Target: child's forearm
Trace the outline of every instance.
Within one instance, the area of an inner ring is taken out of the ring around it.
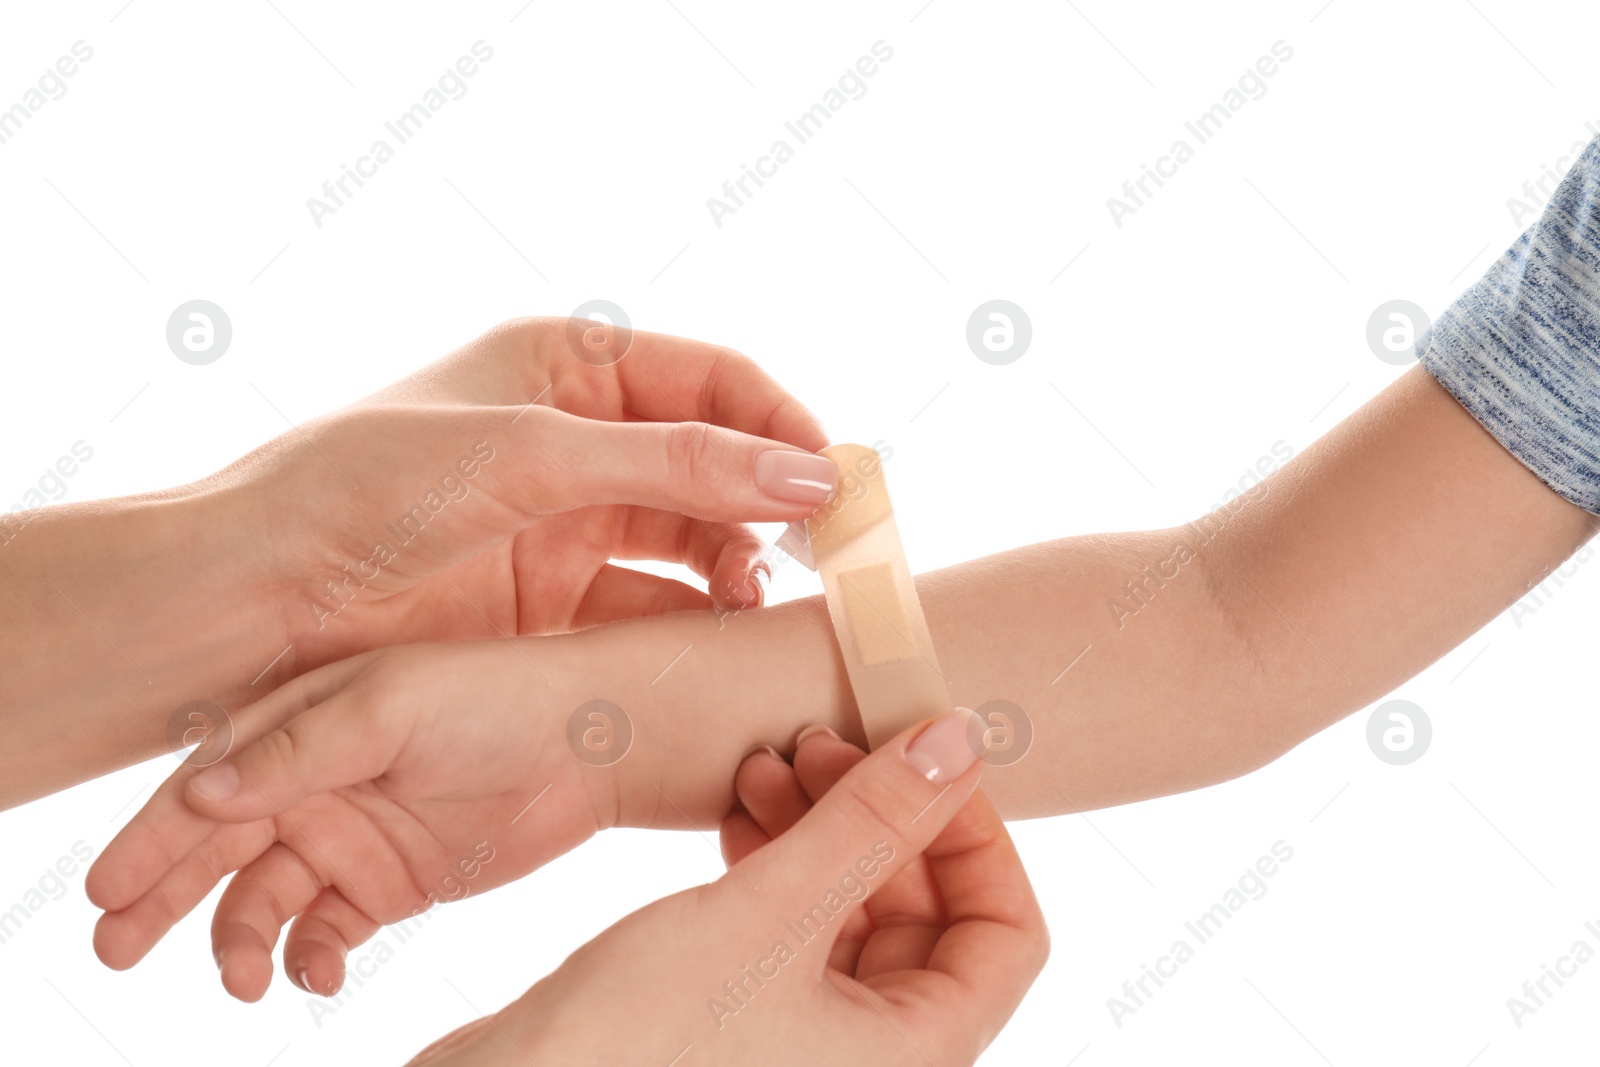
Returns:
[[[1420,369],[1392,386],[1232,508],[1173,530],[1076,538],[1027,547],[924,576],[917,583],[954,703],[972,707],[1003,699],[1023,709],[1035,735],[1025,758],[987,771],[984,788],[1008,818],[1029,817],[1116,804],[1216,783],[1260,766],[1415,674],[1491,619],[1587,539],[1594,518],[1560,498],[1525,470]],[[730,775],[743,753],[761,742],[785,748],[803,726],[820,722],[858,739],[853,703],[823,605],[815,598],[723,620],[681,615],[605,628],[583,636],[604,662],[633,664],[643,652],[653,677],[629,684],[639,747],[621,778],[624,823],[711,825],[732,803]]]

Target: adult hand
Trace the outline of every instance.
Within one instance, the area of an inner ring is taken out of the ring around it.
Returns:
[[[274,461],[264,478],[253,455],[218,476],[299,521],[271,548],[288,589],[284,630],[302,668],[391,643],[568,630],[625,617],[714,605],[732,609],[759,605],[760,540],[740,522],[802,518],[830,496],[836,483],[831,461],[809,454],[828,442],[811,414],[743,355],[703,343],[562,320],[521,320],[503,325],[417,374],[262,451]],[[709,582],[710,597],[682,583],[615,566],[611,559],[650,559],[686,564]]]
[[[451,1034],[412,1061],[419,1067],[545,1062],[806,1065],[851,1062],[922,1067],[971,1064],[1010,1016],[1048,957],[1048,937],[1040,910],[1003,823],[975,787],[979,776],[963,712],[909,730],[869,756],[826,732],[803,737],[792,769],[765,751],[749,757],[739,773],[739,794],[747,810],[730,816],[723,828],[724,852],[733,866],[720,880],[650,904],[605,931],[512,1004]],[[622,1010],[628,1026],[606,1025]]]
[[[510,322],[364,401],[296,428],[207,480],[146,496],[55,507],[0,519],[0,619],[22,620],[0,628],[0,704],[9,744],[0,747],[0,808],[161,752],[170,715],[193,700],[208,701],[230,711],[316,666],[390,644],[570,630],[625,617],[713,605],[732,609],[759,604],[760,541],[739,522],[790,520],[809,514],[834,488],[834,465],[810,453],[827,442],[814,418],[748,359],[725,348],[579,321],[533,319]],[[653,559],[686,564],[709,582],[710,595],[683,583],[616,566],[611,559]],[[71,745],[63,746],[62,722],[72,722]]]

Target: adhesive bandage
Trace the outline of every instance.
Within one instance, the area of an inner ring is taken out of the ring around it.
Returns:
[[[835,462],[839,471],[838,493],[802,523],[793,524],[779,542],[780,547],[822,575],[826,600],[869,745],[874,748],[916,722],[951,710],[946,680],[940,670],[909,567],[906,562],[877,452],[865,446],[841,443],[820,452]]]

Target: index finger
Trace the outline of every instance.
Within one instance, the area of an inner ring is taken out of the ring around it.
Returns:
[[[828,438],[817,418],[750,358],[732,349],[668,335],[634,331],[625,355],[613,365],[627,410],[652,421],[701,421],[815,451],[828,445]]]

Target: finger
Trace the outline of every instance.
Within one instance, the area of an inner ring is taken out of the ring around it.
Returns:
[[[680,611],[705,610],[712,607],[712,599],[706,593],[676,580],[607,564],[596,574],[587,592],[573,614],[571,628],[580,629],[619,620]]]
[[[763,594],[757,575],[763,571],[770,580],[770,566],[763,561],[764,544],[749,527],[736,523],[707,522],[671,512],[639,507],[626,509],[626,525],[612,554],[619,559],[646,559],[682,563],[706,580],[713,600],[720,606],[734,609],[760,606]]]
[[[760,577],[772,574],[762,557],[763,541],[738,523],[712,523],[647,507],[583,507],[545,518],[517,535],[512,550],[519,573],[537,573],[540,581],[517,585],[517,617],[523,632],[578,629],[601,622],[715,606],[733,611],[763,605]],[[606,562],[612,558],[682,563],[707,580],[712,598],[688,585],[657,582],[596,582],[598,577],[632,576],[635,571],[605,571]],[[618,603],[610,603],[612,593],[619,593]]]
[[[1048,957],[1049,939],[1041,910],[1007,831],[985,795],[976,791],[925,848],[920,864],[901,870],[866,902],[877,927],[856,958],[853,972],[830,959],[829,964],[860,981],[926,968],[953,978],[947,994],[936,998],[929,1023],[945,1031],[952,1048],[969,1041],[972,1034],[997,1032],[1021,1000]],[[796,775],[809,792],[837,790],[850,779],[839,771],[863,760],[858,750],[824,731],[805,736],[795,755]],[[838,957],[843,938],[831,954]]]
[[[1048,956],[1048,936],[1043,915],[1012,839],[991,802],[981,792],[974,795],[926,851],[926,860],[943,901],[949,926],[932,953],[927,968],[947,972],[967,986],[1013,990],[1018,1001]]]
[[[865,909],[870,916],[873,933],[864,954],[854,959],[857,978],[880,971],[924,967],[945,923],[944,904],[925,862],[913,862],[875,892]],[[867,754],[829,731],[820,731],[804,736],[796,751],[795,769],[798,780],[809,796],[816,800],[826,794]]]
[[[724,819],[719,834],[725,863],[731,868],[794,824],[811,805],[795,779],[793,769],[773,748],[762,746],[743,759],[735,777],[735,795],[741,807]]]
[[[589,419],[537,406],[508,428],[505,458],[483,466],[479,476],[488,493],[522,511],[522,526],[527,518],[598,504],[641,505],[717,522],[786,521],[804,518],[833,495],[839,476],[832,460],[774,441],[701,422],[614,422]]]
[[[761,548],[751,549],[748,545],[728,543],[723,550],[708,582],[711,597],[717,606],[732,611],[761,607],[765,600],[765,583],[771,580],[771,565],[760,557]]]
[[[837,734],[826,728],[803,731],[797,743],[794,764],[796,779],[806,798],[808,806],[821,798],[841,780],[845,774],[868,755],[864,750],[841,739]]]
[[[741,764],[736,772],[734,786],[739,803],[769,838],[777,838],[794,826],[811,808],[811,801],[801,786],[794,769],[772,749],[763,746],[749,755]]]
[[[976,792],[930,847],[925,856],[946,899],[950,923],[932,950],[925,970],[915,973],[923,979],[916,1029],[929,1031],[931,1040],[969,1060],[977,1056],[989,1036],[1004,1026],[1047,961],[1050,939],[1038,903],[1003,823],[986,797]],[[866,980],[888,973],[869,971],[871,961],[864,958],[857,979]]]
[[[719,845],[726,867],[732,868],[757,849],[768,843],[771,839],[747,811],[737,810],[725,817],[719,827]]]
[[[805,795],[807,807],[823,796],[854,766],[867,756],[865,751],[842,740],[830,730],[813,728],[802,732],[797,741],[795,760],[795,779]],[[848,976],[857,974],[860,959],[867,945],[874,939],[878,899],[886,894],[895,894],[898,886],[916,872],[909,869],[902,871],[891,881],[879,889],[864,907],[848,916],[828,954],[828,967]]]
[[[220,898],[212,923],[212,949],[225,989],[236,998],[250,1003],[260,999],[270,984],[273,967],[271,954],[282,926],[314,900],[323,887],[315,873],[297,854],[282,845],[275,845],[236,875]]]
[[[816,417],[749,358],[731,349],[667,335],[633,331],[624,357],[614,365],[628,410],[657,421],[702,421],[769,438],[814,451],[827,445],[828,440]]]
[[[151,798],[105,848],[85,876],[85,890],[92,904],[108,912],[126,909],[151,889],[173,866],[205,841],[216,828],[215,821],[191,809],[183,800],[187,783],[201,768],[183,763],[159,786]],[[330,664],[296,678],[230,717],[233,727],[232,751],[237,751],[274,727],[333,695],[366,666],[370,653]]]
[[[106,912],[95,924],[94,949],[99,959],[114,970],[123,970],[134,966],[177,922],[192,911],[224,877],[251,862],[272,845],[275,835],[271,822],[262,820],[250,823],[215,827],[207,838],[178,861],[152,888],[124,909]]]
[[[409,724],[396,719],[409,710],[405,701],[388,704],[384,729],[377,728],[377,708],[359,691],[351,686],[249,744],[228,759],[203,770],[188,781],[184,799],[197,813],[221,822],[239,822],[278,815],[309,795],[377,778],[391,765],[410,733]]]
[[[331,997],[344,985],[345,962],[350,950],[366,942],[382,927],[380,923],[349,902],[337,888],[329,886],[323,889],[308,907],[293,920],[286,938],[283,959],[284,971],[305,991]]]
[[[706,580],[716,606],[734,609],[760,606],[761,594],[757,576],[763,572],[770,578],[770,568],[761,560],[765,545],[748,527],[734,523],[708,522],[651,507],[586,507],[546,517],[518,533],[513,549],[519,568],[539,573],[540,581],[519,598],[519,619],[549,615],[551,603],[576,603],[586,590],[585,583],[609,559],[658,561],[683,564]]]
[[[314,898],[324,902],[304,944],[292,938],[285,952],[285,969],[308,991],[324,991],[326,983],[342,976],[343,951],[371,935],[364,919],[336,910],[337,900],[351,901],[376,923],[395,921],[426,909],[427,903],[402,855],[419,856],[431,838],[412,817],[385,818],[356,791],[310,798],[284,816],[278,843],[238,873],[224,892],[213,918],[213,943],[218,952],[228,951],[223,973],[225,987],[245,1000],[260,995],[271,975],[270,953],[284,925],[310,908]],[[299,974],[302,966],[316,966],[315,987]],[[331,957],[318,947],[335,949]],[[268,956],[263,970],[260,954]],[[301,962],[300,951],[310,956]]]
[[[533,401],[579,412],[595,406],[597,397],[636,416],[655,421],[705,421],[816,451],[829,443],[816,418],[753,361],[732,349],[684,338],[617,327],[594,332],[599,322],[551,318],[523,318],[502,323],[439,361],[373,395],[367,403],[511,405],[519,409]],[[592,339],[605,342],[602,359],[587,350]]]
[[[968,715],[954,712],[909,729],[862,760],[785,835],[752,855],[739,867],[745,878],[761,889],[759,906],[773,920],[798,921],[801,930],[831,946],[843,925],[839,917],[855,913],[861,899],[889,882],[925,849],[975,789],[981,766],[967,738]],[[726,874],[718,885],[741,892]]]

